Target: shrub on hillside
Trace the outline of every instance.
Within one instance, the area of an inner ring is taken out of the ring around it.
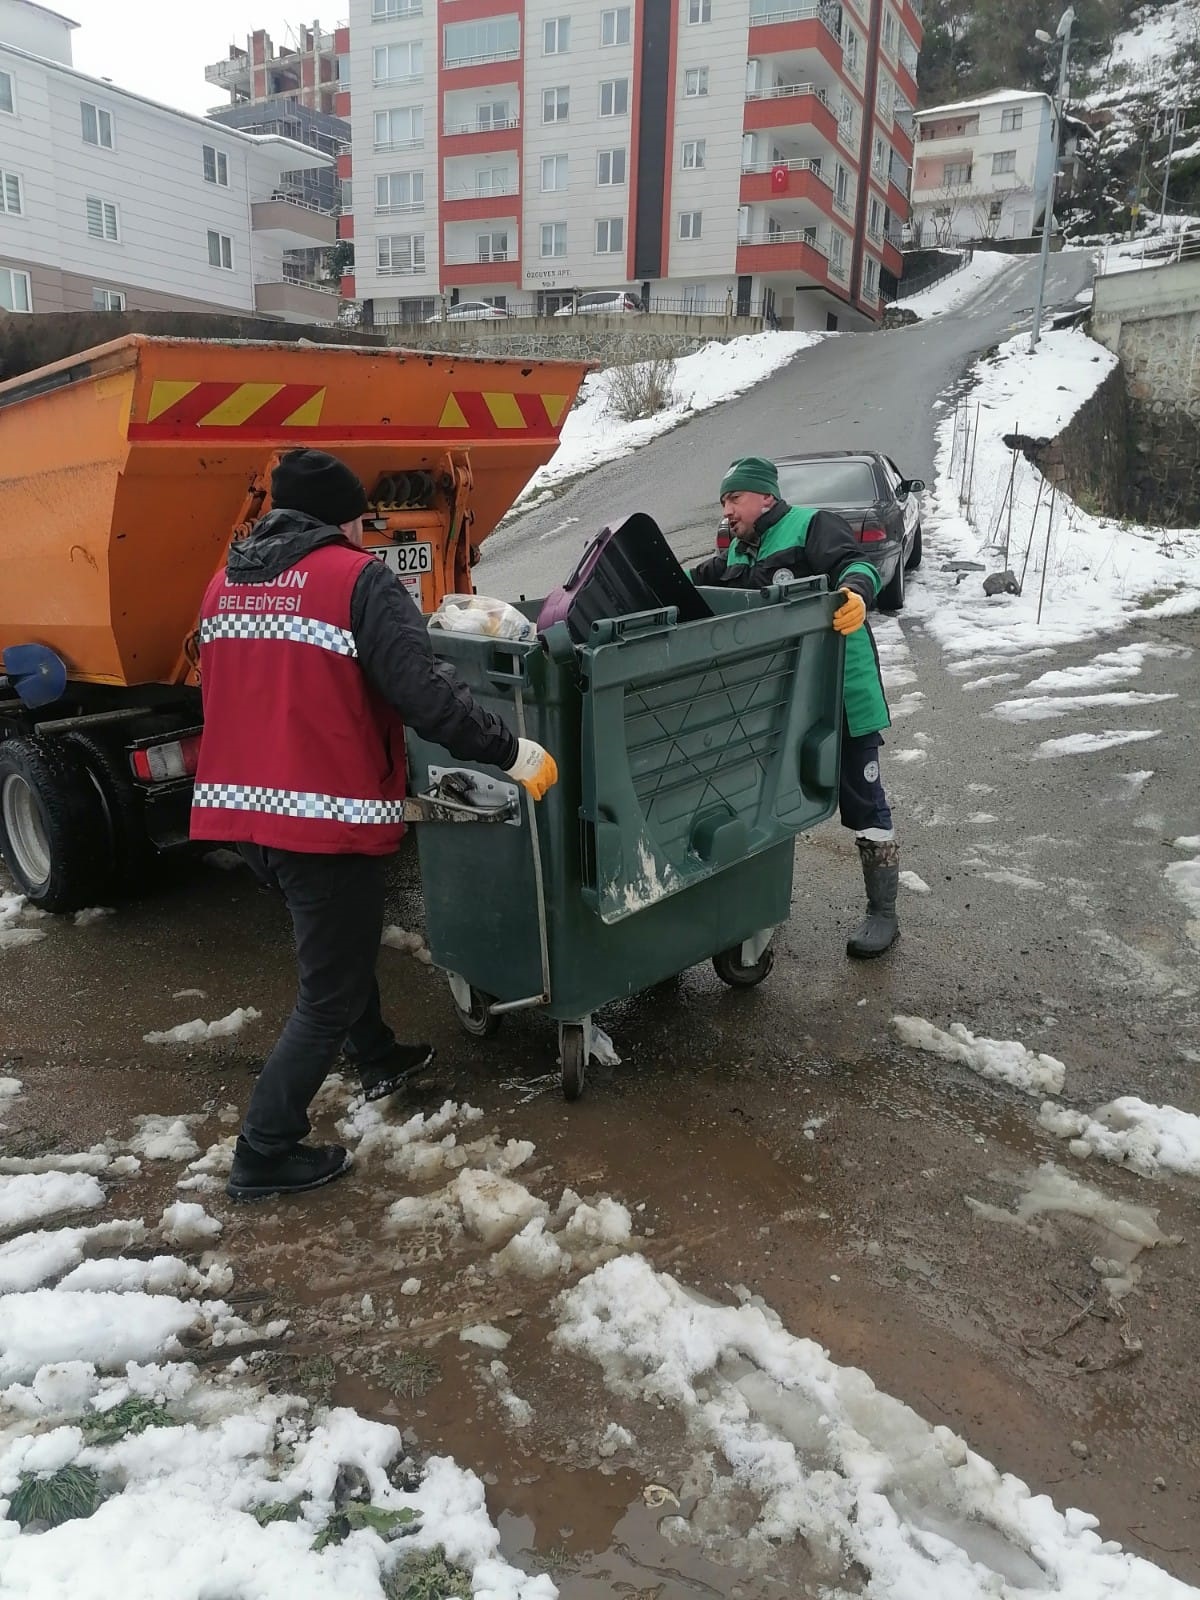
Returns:
[[[611,373],[609,387],[609,409],[624,421],[635,421],[649,418],[676,405],[678,400],[675,382],[675,362],[665,357],[631,365],[614,368]]]

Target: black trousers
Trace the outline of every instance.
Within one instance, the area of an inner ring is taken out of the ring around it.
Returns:
[[[292,919],[300,985],[295,1007],[256,1081],[242,1129],[243,1137],[259,1154],[275,1155],[291,1147],[310,1131],[308,1107],[343,1050],[360,1071],[386,1059],[395,1039],[382,1017],[375,969],[384,922],[384,858],[374,856],[309,854],[243,844],[237,847],[259,881],[282,892]]]
[[[844,727],[839,778],[839,798],[840,818],[843,826],[856,832],[872,829],[891,832],[893,825],[889,804],[881,782],[879,756],[882,738],[879,732],[853,737]]]

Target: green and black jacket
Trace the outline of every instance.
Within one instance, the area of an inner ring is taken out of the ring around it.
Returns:
[[[830,511],[791,507],[780,500],[758,520],[751,540],[732,539],[729,549],[690,569],[689,576],[699,586],[761,589],[777,582],[817,575],[826,577],[831,589],[848,588],[861,596],[869,609],[875,604],[882,580],[845,519]],[[891,725],[873,637],[867,625],[847,636],[844,695],[847,724],[854,737],[884,730]]]

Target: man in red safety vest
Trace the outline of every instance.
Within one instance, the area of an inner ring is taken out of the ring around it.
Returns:
[[[237,1199],[308,1190],[338,1177],[350,1166],[347,1151],[338,1145],[307,1145],[308,1107],[341,1052],[353,1063],[368,1101],[388,1096],[433,1059],[431,1045],[399,1043],[383,1020],[375,971],[384,915],[384,862],[402,839],[406,724],[459,760],[496,765],[540,799],[558,778],[554,759],[534,742],[520,739],[471,697],[468,688],[431,651],[424,619],[396,576],[362,548],[365,487],[343,462],[323,452],[303,449],[284,454],[271,476],[272,510],[230,548],[226,567],[212,579],[202,603],[200,663],[205,722],[193,799],[191,837],[233,843],[260,879],[283,892],[292,918],[299,971],[297,1003],[257,1080],[235,1150],[227,1191]]]

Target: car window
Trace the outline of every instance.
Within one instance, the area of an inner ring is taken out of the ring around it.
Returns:
[[[792,504],[802,506],[860,506],[872,504],[879,497],[873,470],[867,462],[851,460],[815,460],[779,465],[779,477],[784,498]]]

